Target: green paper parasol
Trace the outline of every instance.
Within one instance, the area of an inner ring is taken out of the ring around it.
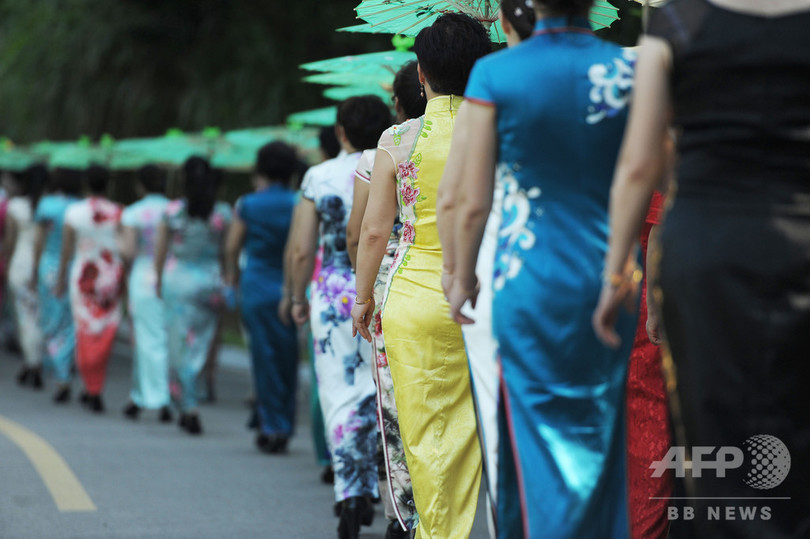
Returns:
[[[416,59],[415,53],[407,51],[399,51],[395,50],[358,55],[347,56],[307,63],[300,66],[304,70],[337,73],[350,72],[359,75],[382,75],[395,74],[404,63]]]
[[[307,125],[316,126],[330,126],[336,124],[337,106],[333,106],[294,113],[287,117],[287,124],[293,129],[297,126],[303,126]]]
[[[379,85],[353,85],[349,86],[339,86],[327,89],[323,93],[324,96],[335,101],[342,101],[351,97],[366,95],[375,95],[381,98],[386,104],[390,104],[390,100],[393,95],[391,91],[384,87]]]
[[[465,13],[477,19],[488,28],[491,41],[499,43],[506,42],[506,37],[499,22],[500,0],[438,0],[429,2],[425,0],[363,0],[355,9],[358,18],[367,22],[369,26],[359,25],[341,29],[342,31],[404,34],[408,36],[415,36],[421,29],[432,24],[443,13]],[[618,20],[618,9],[604,0],[596,0],[589,16],[592,28],[597,29],[609,26],[613,21]]]

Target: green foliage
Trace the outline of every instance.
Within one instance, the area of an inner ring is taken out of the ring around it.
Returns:
[[[162,135],[168,127],[178,126],[187,131],[198,131],[208,126],[217,126],[223,130],[260,125],[280,124],[292,112],[330,104],[321,94],[322,88],[302,83],[298,64],[330,57],[390,49],[390,36],[338,33],[334,29],[356,23],[353,9],[357,0],[318,2],[311,0],[246,2],[227,0],[0,0],[0,132],[19,144],[43,140],[74,140],[84,134],[96,139],[106,132],[117,138]]]

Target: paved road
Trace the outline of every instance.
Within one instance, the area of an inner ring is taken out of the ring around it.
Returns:
[[[252,435],[245,427],[247,412],[242,402],[250,384],[245,370],[224,367],[219,374],[218,403],[201,408],[204,436],[194,439],[177,428],[176,424],[160,424],[154,412],[146,413],[135,423],[125,420],[120,412],[127,399],[130,368],[124,348],[112,360],[105,395],[107,412],[99,417],[82,409],[74,398],[80,386],[76,382],[73,401],[65,407],[51,403],[52,382],[43,393],[17,387],[12,379],[21,362],[16,357],[0,354],[0,539],[99,538],[334,538],[337,521],[332,515],[332,488],[319,482],[319,469],[314,460],[306,405],[299,406],[299,432],[292,441],[288,455],[270,456],[259,453],[252,444]],[[43,455],[42,446],[27,456],[6,432],[16,424],[41,439],[59,455]],[[374,526],[362,530],[361,538],[382,538],[386,523],[379,505]],[[83,510],[60,510],[51,490],[61,490]],[[481,507],[472,538],[487,538]],[[53,480],[50,491],[32,462],[37,462]],[[64,475],[65,470],[73,471],[77,484]],[[91,502],[82,507],[81,489]],[[306,391],[300,392],[300,403],[306,403]]]

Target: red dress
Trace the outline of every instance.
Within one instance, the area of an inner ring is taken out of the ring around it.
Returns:
[[[673,485],[673,477],[667,474],[660,478],[653,478],[649,466],[653,461],[662,459],[671,446],[667,395],[662,369],[661,348],[650,343],[646,330],[647,313],[646,300],[646,269],[642,287],[638,325],[629,364],[627,390],[627,464],[631,534],[632,539],[647,539],[666,538],[668,531],[667,508],[668,500],[649,498],[671,496]],[[663,196],[654,192],[640,240],[645,263],[649,235],[653,225],[659,224],[664,200]]]

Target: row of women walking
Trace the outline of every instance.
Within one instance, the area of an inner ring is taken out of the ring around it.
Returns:
[[[49,179],[48,169],[37,165],[18,175],[8,175],[4,254],[10,260],[8,280],[25,361],[17,381],[41,389],[43,366],[52,372],[58,385],[53,401],[64,404],[70,400],[73,368],[80,374],[83,386],[80,401],[96,413],[104,410],[102,395],[106,370],[122,315],[121,298],[128,297],[134,340],[132,390],[124,414],[136,420],[143,409],[159,409],[161,421],[171,422],[170,371],[180,387],[175,398],[181,414],[180,425],[192,435],[203,431],[197,408],[197,378],[210,353],[227,299],[232,297],[222,278],[235,285],[239,282],[238,263],[230,264],[226,274],[224,256],[229,229],[233,232],[228,253],[238,260],[244,244],[247,258],[241,284],[248,289],[242,311],[257,362],[254,366],[260,432],[286,440],[292,432],[297,352],[294,326],[268,323],[267,311],[276,317],[281,282],[282,254],[295,196],[285,187],[299,167],[293,147],[275,142],[260,150],[255,180],[258,194],[245,197],[237,206],[237,217],[232,218],[230,205],[215,200],[221,177],[203,158],[192,158],[183,166],[186,197],[172,202],[165,195],[165,173],[154,166],[145,167],[138,172],[140,200],[125,209],[105,197],[110,172],[94,165],[86,173],[58,168]],[[284,383],[272,377],[262,365],[279,363]],[[279,202],[274,207],[254,207],[268,197]],[[265,223],[268,215],[282,224]]]
[[[491,55],[485,28],[464,15],[444,15],[415,38],[420,91],[427,99],[425,114],[386,129],[374,146],[364,137],[348,102],[340,108],[338,131],[345,153],[309,173],[295,218],[290,298],[296,322],[312,321],[316,364],[336,478],[340,537],[355,537],[369,515],[368,500],[383,486],[390,501],[388,537],[412,529],[417,537],[467,537],[473,522],[482,467],[486,469],[493,535],[500,537],[666,537],[669,532],[674,477],[649,471],[672,445],[659,345],[662,335],[677,369],[678,445],[738,446],[767,430],[791,451],[806,452],[808,422],[799,416],[803,371],[794,366],[807,342],[787,329],[806,320],[806,181],[806,140],[788,127],[807,115],[796,99],[805,89],[807,39],[801,35],[810,7],[798,0],[789,7],[755,8],[742,1],[677,0],[654,16],[640,56],[594,37],[586,18],[591,1],[535,0],[535,23],[523,42]],[[802,486],[810,467],[798,463],[787,476],[780,448],[778,481],[768,481],[791,501],[756,522],[707,518],[706,502],[756,495],[758,470],[743,478],[692,479],[686,487],[700,514],[683,533],[701,536],[797,537],[807,533],[807,492]],[[761,218],[744,226],[750,235],[767,239],[767,256],[743,256],[760,248],[734,242],[727,227],[722,248],[708,234],[716,210],[725,227],[743,226],[742,213],[751,206]],[[649,319],[639,324],[635,311],[645,258],[662,268],[661,288],[650,282]],[[373,480],[372,405],[375,397],[388,477],[379,487]],[[669,216],[660,217],[667,172],[673,166],[670,121],[677,127],[679,190],[670,189]],[[778,114],[760,99],[752,117],[744,98],[768,87],[795,106]],[[503,1],[502,24],[509,33],[525,24],[526,3]],[[661,225],[664,248],[640,260],[632,245]],[[781,84],[759,86],[740,77],[767,78],[776,65]],[[771,49],[763,51],[754,28],[765,22]],[[735,194],[741,167],[744,160],[745,195]],[[768,160],[761,151],[767,143],[783,149]],[[635,110],[624,133],[635,83]],[[711,268],[710,284],[700,284],[703,268]],[[778,161],[784,167],[773,184],[772,172]],[[732,89],[720,83],[726,76],[739,84]],[[371,116],[362,115],[365,127],[376,126]],[[690,244],[698,226],[702,241]],[[311,301],[305,294],[313,272]],[[350,306],[353,338],[347,332]],[[390,376],[392,400],[383,376]]]

